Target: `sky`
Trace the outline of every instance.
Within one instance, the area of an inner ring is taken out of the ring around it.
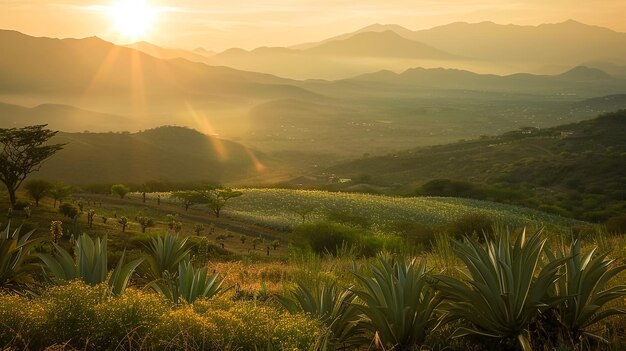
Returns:
[[[398,24],[412,30],[425,29],[458,21],[469,22],[491,21],[502,24],[537,25],[543,23],[556,23],[572,19],[588,24],[601,26],[626,33],[626,0],[377,0],[244,0],[110,0],[90,1],[68,0],[0,0],[0,28],[16,30],[37,36],[81,38],[95,36],[118,43],[124,43],[143,40],[163,46],[191,49],[198,47],[218,51],[233,47],[250,49],[261,46],[287,46],[318,40],[353,31],[374,23]],[[149,10],[150,23],[141,34],[128,35],[120,28],[118,16],[111,10],[120,2],[142,1]]]

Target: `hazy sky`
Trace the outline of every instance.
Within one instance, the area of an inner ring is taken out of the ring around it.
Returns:
[[[498,23],[528,24],[553,23],[574,19],[585,23],[603,26],[626,33],[626,0],[410,0],[250,0],[246,1],[232,0],[144,0],[155,10],[154,22],[149,34],[136,39],[146,40],[165,46],[192,48],[200,46],[214,50],[220,50],[231,47],[242,47],[248,49],[260,46],[284,46],[319,40],[342,33],[352,31],[373,23],[396,23],[411,29],[422,29],[457,21],[476,22],[489,20]],[[31,35],[57,37],[78,37],[97,36],[116,42],[128,42],[129,38],[121,38],[107,9],[119,0],[84,1],[74,0],[0,0],[0,28],[18,30]]]

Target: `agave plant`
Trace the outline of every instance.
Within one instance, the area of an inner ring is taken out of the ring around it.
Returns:
[[[600,336],[588,330],[590,326],[610,316],[621,314],[626,314],[626,308],[603,308],[607,303],[626,297],[626,285],[607,286],[614,277],[626,269],[626,265],[614,265],[615,259],[607,259],[608,253],[597,254],[597,246],[584,256],[581,252],[581,245],[579,240],[574,240],[567,250],[563,246],[554,253],[546,249],[549,261],[561,260],[565,259],[565,264],[562,269],[564,277],[555,284],[553,294],[564,299],[554,310],[560,323],[569,333],[572,340],[588,338],[604,341]]]
[[[450,276],[440,275],[434,277],[436,289],[444,300],[441,308],[447,312],[442,321],[462,320],[469,322],[469,326],[457,328],[451,337],[457,337],[473,334],[502,339],[516,339],[524,351],[532,350],[528,334],[528,325],[544,310],[559,305],[561,298],[554,296],[549,296],[548,292],[559,278],[558,271],[566,259],[556,259],[541,267],[540,260],[547,239],[541,239],[541,229],[527,240],[525,228],[512,243],[511,233],[507,230],[497,234],[497,238],[487,240],[484,246],[475,240],[468,238],[463,242],[455,242],[455,251],[467,268],[466,279],[462,280]]]
[[[34,282],[32,274],[39,268],[30,261],[31,256],[30,252],[33,246],[41,240],[37,239],[30,239],[34,232],[33,230],[25,234],[20,237],[21,226],[11,232],[10,223],[0,233],[0,290],[20,291],[22,287],[28,286]]]
[[[208,274],[208,266],[195,270],[191,262],[185,261],[179,264],[177,278],[166,271],[163,278],[152,284],[153,289],[167,297],[175,304],[179,304],[181,300],[187,303],[192,303],[200,298],[209,298],[215,295],[221,291],[224,280],[218,273]]]
[[[436,326],[438,319],[436,315],[436,310],[440,302],[434,290],[428,285],[426,277],[426,264],[424,260],[419,262],[415,259],[398,258],[394,259],[380,254],[374,263],[370,265],[372,275],[361,275],[355,274],[360,286],[355,292],[362,304],[355,305],[362,312],[364,328],[374,334],[382,344],[391,346],[395,349],[408,349],[423,343],[428,332]]]
[[[36,254],[41,260],[54,278],[52,282],[61,282],[73,280],[81,280],[87,284],[94,285],[107,282],[110,288],[111,293],[115,295],[120,295],[126,288],[131,277],[135,270],[141,263],[145,259],[141,258],[125,264],[125,252],[123,252],[117,265],[109,277],[107,266],[107,237],[93,239],[84,233],[76,240],[75,249],[76,259],[60,246],[53,242],[54,250],[53,254]]]
[[[145,272],[151,279],[156,280],[162,279],[165,272],[170,275],[174,275],[178,272],[180,263],[189,260],[191,249],[187,243],[187,239],[179,239],[178,236],[173,236],[169,234],[153,238],[147,248],[148,255],[146,259]]]
[[[320,320],[330,329],[332,336],[329,341],[333,344],[338,344],[351,343],[358,335],[356,328],[359,322],[358,310],[354,304],[356,296],[351,290],[339,289],[335,283],[329,284],[320,283],[313,291],[300,281],[290,291],[288,295],[277,296],[278,301],[285,309],[291,313],[304,313]]]

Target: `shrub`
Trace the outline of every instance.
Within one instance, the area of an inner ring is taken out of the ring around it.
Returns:
[[[67,343],[68,346],[83,349],[88,339],[97,334],[97,325],[93,322],[97,320],[96,305],[105,299],[107,287],[103,285],[90,286],[78,281],[73,281],[65,285],[48,288],[34,304],[41,307],[44,320],[40,326],[31,335],[31,341],[37,345],[28,345],[34,349],[43,349],[47,346]]]
[[[39,329],[43,319],[43,315],[40,310],[30,306],[29,301],[26,297],[15,295],[7,295],[1,294],[0,299],[0,344],[5,347],[12,346],[18,349],[27,349],[29,341],[27,336]]]
[[[495,222],[488,215],[481,213],[471,213],[460,217],[450,224],[450,233],[453,234],[455,238],[460,239],[465,236],[473,236],[475,235],[482,240],[486,236],[489,238],[493,237]]]
[[[162,315],[159,319],[156,327],[150,336],[152,344],[158,349],[206,350],[217,350],[221,343],[219,341],[222,337],[222,331],[218,331],[216,326],[207,318],[195,313],[192,306],[186,305]]]
[[[17,200],[13,206],[13,209],[17,211],[23,211],[30,206],[30,203],[26,201],[22,200]]]
[[[239,301],[235,302],[219,299],[217,300],[200,300],[194,304],[194,311],[198,314],[205,317],[216,326],[219,333],[220,344],[215,350],[233,349],[252,350],[259,347],[264,348],[269,344],[280,350],[307,350],[327,331],[320,322],[302,314],[292,314],[267,306],[260,305],[254,302],[246,301]]]
[[[327,220],[333,222],[349,225],[358,226],[365,228],[369,227],[371,224],[371,220],[366,217],[357,215],[348,211],[336,210],[328,213],[327,216]]]
[[[606,227],[608,232],[614,234],[621,234],[626,233],[626,213],[624,213],[619,215],[609,218],[606,223]]]
[[[68,203],[64,203],[59,206],[59,213],[63,215],[65,217],[72,219],[76,217],[80,212],[79,208],[76,206],[72,204]]]
[[[97,333],[90,338],[90,343],[98,349],[105,349],[115,347],[122,341],[127,345],[134,342],[138,343],[143,341],[144,336],[153,330],[158,323],[159,319],[169,311],[170,307],[166,300],[159,295],[140,290],[128,289],[120,297],[113,297],[95,306],[95,312],[98,320],[93,322],[98,325]]]

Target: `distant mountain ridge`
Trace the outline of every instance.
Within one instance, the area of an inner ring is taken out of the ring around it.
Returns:
[[[626,91],[626,80],[613,77],[600,69],[579,66],[557,75],[537,75],[521,73],[504,76],[489,74],[480,74],[463,70],[439,68],[435,69],[413,68],[398,74],[390,71],[382,71],[359,76],[347,81],[378,83],[387,85],[404,86],[420,88],[455,89],[504,92],[509,91],[536,93],[549,91],[560,92],[571,92],[594,91],[594,94],[600,95],[617,91]]]
[[[321,54],[331,56],[387,57],[426,59],[454,59],[459,57],[445,52],[428,45],[415,41],[407,39],[392,31],[384,31],[382,32],[366,32],[358,33],[346,39],[336,40],[324,43],[305,50],[307,53]]]
[[[0,102],[0,127],[22,127],[37,124],[47,124],[52,130],[63,130],[67,132],[76,132],[88,130],[96,131],[101,130],[117,131],[132,130],[136,128],[136,122],[126,117],[102,113],[80,109],[72,106],[56,104],[41,104],[31,108],[17,105],[4,103]]]
[[[290,46],[286,49],[262,52],[239,50],[228,50],[211,58],[220,64],[263,72],[268,72],[299,79],[308,78],[336,79],[348,77],[349,73],[356,75],[383,69],[398,71],[417,66],[457,68],[468,70],[495,73],[492,69],[497,68],[500,73],[532,72],[544,74],[552,74],[570,67],[596,62],[604,62],[620,66],[626,65],[626,34],[570,20],[560,23],[531,26],[497,24],[492,22],[468,23],[460,22],[414,31],[395,24],[374,24],[349,33],[338,35],[321,41]],[[296,67],[291,67],[291,60],[307,61],[311,73],[308,77]],[[346,62],[323,59],[331,56],[352,58],[352,65]],[[366,57],[385,58],[389,61],[366,61]],[[314,52],[317,56],[311,57]]]

